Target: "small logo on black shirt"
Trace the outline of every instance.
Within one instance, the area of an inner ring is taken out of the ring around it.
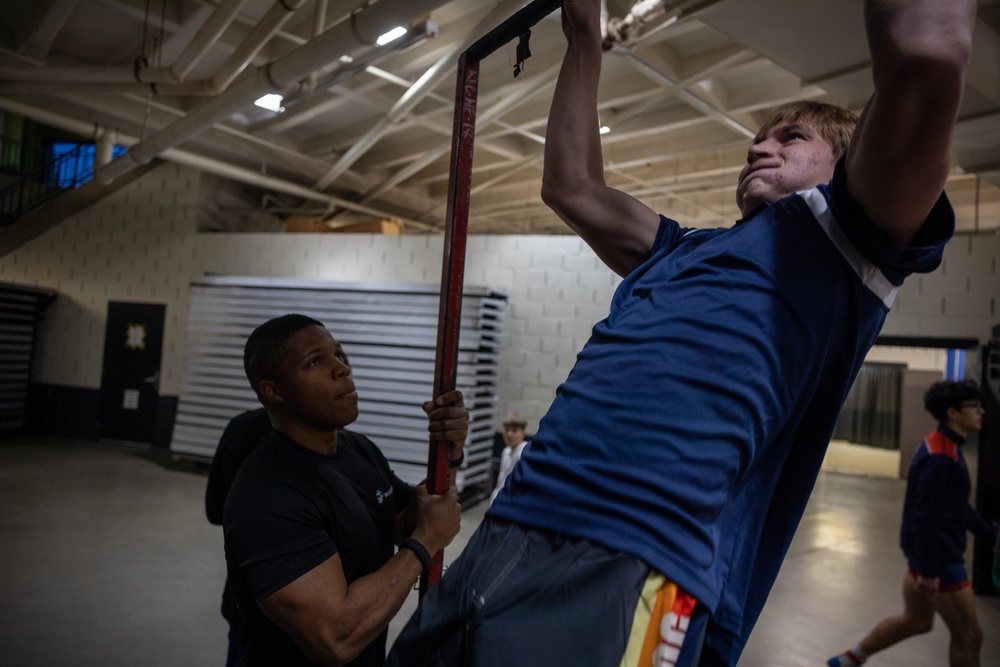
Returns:
[[[393,487],[390,486],[385,492],[380,490],[376,491],[376,499],[379,504],[383,504],[385,500],[389,498],[393,493]]]

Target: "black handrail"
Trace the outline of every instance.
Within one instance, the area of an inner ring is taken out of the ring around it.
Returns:
[[[82,143],[72,150],[54,157],[48,150],[31,147],[17,140],[0,137],[0,144],[4,158],[0,167],[0,173],[6,173],[16,179],[0,190],[0,226],[6,226],[17,220],[27,212],[48,201],[65,190],[78,187],[93,178],[94,144]]]

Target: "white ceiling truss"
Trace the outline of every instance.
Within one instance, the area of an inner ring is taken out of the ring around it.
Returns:
[[[526,4],[523,0],[4,0],[0,20],[0,109],[76,134],[130,146],[130,153],[98,169],[97,176],[106,185],[151,159],[174,160],[216,175],[240,190],[239,205],[226,209],[224,228],[236,231],[251,217],[320,216],[332,229],[375,218],[397,218],[408,232],[439,231],[444,225],[457,57],[482,35]],[[617,43],[605,54],[599,103],[602,123],[611,129],[602,139],[609,182],[689,226],[728,226],[738,217],[733,188],[750,138],[772,107],[793,99],[822,99],[860,109],[872,90],[859,0],[607,0]],[[471,233],[565,233],[569,231],[539,200],[541,161],[548,110],[565,44],[557,11],[531,29],[530,57],[515,78],[516,42],[482,62],[470,224]],[[981,0],[973,61],[954,144],[955,170],[948,186],[964,233],[998,233],[1000,219],[1000,0]],[[257,108],[252,102],[267,91],[284,94],[283,112]],[[375,37],[397,24],[410,29],[406,36],[386,46],[374,46]]]

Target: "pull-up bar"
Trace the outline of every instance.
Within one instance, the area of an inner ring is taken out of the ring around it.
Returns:
[[[455,389],[468,223],[480,61],[513,40],[527,33],[530,28],[562,5],[561,0],[534,0],[472,45],[459,57],[446,219],[434,386],[434,395],[438,396]],[[429,491],[434,494],[444,493],[448,487],[449,442],[436,440],[430,443],[427,483]],[[419,591],[421,596],[440,579],[443,565],[443,551],[433,556],[431,568],[421,578]]]

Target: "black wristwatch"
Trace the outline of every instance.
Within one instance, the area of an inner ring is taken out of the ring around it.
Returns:
[[[448,466],[449,469],[455,469],[460,467],[464,461],[465,457],[464,447],[460,455],[457,459],[449,459]]]

